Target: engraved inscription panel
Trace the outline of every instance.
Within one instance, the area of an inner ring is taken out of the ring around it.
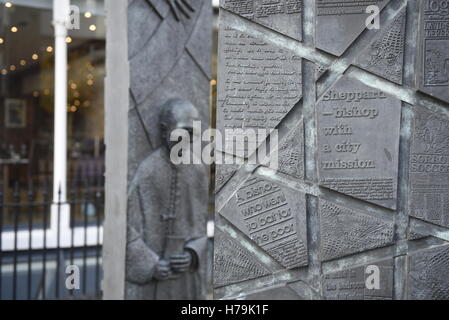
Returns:
[[[322,277],[323,291],[324,298],[328,300],[393,300],[393,280],[394,276],[393,271],[393,261],[389,259],[390,260],[378,261],[362,266],[326,274]],[[373,274],[370,268],[378,268],[380,278],[379,289],[369,289],[366,284],[370,282],[369,276]]]
[[[431,236],[428,231],[427,231],[422,228],[422,225],[421,221],[415,219],[411,219],[409,223],[408,234],[408,235],[407,239],[411,241],[416,240],[420,240]]]
[[[307,239],[305,195],[296,191],[259,177],[255,176],[246,181],[243,185],[219,213],[233,224],[257,244],[261,248],[283,266],[289,269],[307,265],[308,261],[307,250]]]
[[[422,8],[422,17],[420,25],[421,43],[421,64],[420,84],[421,90],[438,98],[449,101],[449,0],[424,0],[421,2]]]
[[[449,227],[449,120],[437,114],[421,109],[415,111],[415,115],[413,127],[410,156],[409,160],[410,196],[409,214],[414,217],[441,226]]]
[[[270,274],[269,270],[263,265],[250,253],[234,240],[227,236],[221,231],[217,229],[215,233],[215,250],[214,267],[214,287],[219,287],[252,279],[264,276]]]
[[[449,271],[449,245],[437,248],[424,250],[411,254],[409,260],[410,267],[409,278],[409,299],[430,300],[449,300],[449,279],[448,275]]]
[[[221,6],[230,11],[277,31],[297,40],[301,41],[302,37],[302,0],[221,0]]]
[[[217,126],[220,130],[229,129],[265,129],[269,130],[275,128],[292,108],[302,98],[302,91],[301,58],[292,52],[277,47],[248,35],[226,27],[226,15],[223,15],[223,25],[219,40],[220,44],[219,64],[221,68],[218,79],[218,110]],[[226,140],[233,139],[227,135]]]
[[[381,9],[389,2],[385,0],[343,0],[339,1],[333,0],[316,0],[317,7],[316,28],[316,46],[320,49],[335,55],[340,56],[362,32],[365,28],[366,19],[370,14],[366,12],[366,8],[371,5],[376,5]]]
[[[406,7],[403,8],[393,20],[390,21],[379,33],[375,40],[366,47],[361,53],[357,59],[356,65],[357,65],[380,76],[402,85],[403,73],[403,66],[404,52],[406,17]]]
[[[337,205],[333,203],[320,199],[319,213],[320,225],[320,259],[324,261],[346,256],[351,254],[385,246],[393,243],[394,231],[394,223],[391,221],[384,221],[380,219],[361,212]]]
[[[371,88],[359,82],[343,76],[336,84],[325,93],[318,104],[317,110],[318,114],[319,181],[320,185],[347,195],[392,209],[396,208],[398,168],[399,133],[401,113],[401,101],[386,94],[380,90]]]

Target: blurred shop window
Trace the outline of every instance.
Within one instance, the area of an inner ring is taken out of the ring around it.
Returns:
[[[0,183],[5,203],[17,202],[26,203],[30,187],[41,199],[51,184],[53,168],[54,54],[54,31],[52,25],[52,0],[18,0],[8,1],[0,0]],[[80,8],[80,29],[70,30],[66,41],[68,45],[68,99],[67,103],[68,125],[68,196],[80,197],[88,191],[102,186],[102,176],[104,165],[104,85],[103,81],[105,73],[105,27],[104,0],[72,0],[71,4]],[[85,221],[85,215],[94,217],[100,214],[99,209],[92,205],[84,205],[74,210],[75,219]],[[14,215],[6,212],[4,224],[10,223]],[[36,221],[45,210],[36,209],[34,214]]]

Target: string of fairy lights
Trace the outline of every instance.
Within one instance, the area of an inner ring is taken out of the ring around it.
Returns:
[[[51,45],[43,47],[39,50],[31,54],[30,57],[23,57],[18,60],[17,64],[11,64],[0,69],[0,77],[10,75],[28,66],[32,63],[39,63],[41,59],[45,57],[45,55],[53,54],[55,48]],[[80,101],[79,85],[73,80],[69,80],[68,86],[71,91],[72,89],[71,95],[74,99],[68,106],[68,112],[76,112],[80,106],[89,107],[91,103],[87,100],[83,102]],[[89,61],[86,65],[88,72],[86,79],[86,83],[89,87],[94,85],[94,75],[91,73],[94,71],[94,67]],[[33,97],[37,98],[42,94],[49,97],[51,93],[50,89],[44,89],[42,90],[36,90],[32,92]],[[14,37],[16,33],[18,37],[20,33],[20,26],[15,25],[11,25],[6,28]],[[8,44],[6,38],[0,35],[0,51],[3,45],[4,46]],[[14,7],[12,0],[4,3],[4,8],[9,9]],[[91,23],[88,28],[90,32],[94,32],[98,29],[95,23]],[[88,11],[84,13],[84,19],[90,19],[95,16],[90,12]],[[73,42],[73,38],[67,35],[65,43],[70,44]],[[69,70],[70,66],[68,66]]]

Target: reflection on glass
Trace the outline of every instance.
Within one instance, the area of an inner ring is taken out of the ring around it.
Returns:
[[[34,202],[45,202],[47,192],[50,196],[53,163],[54,55],[54,32],[52,26],[52,0],[17,0],[8,2],[0,0],[0,187],[4,204],[29,203],[32,192]],[[74,200],[72,218],[72,224],[83,223],[96,221],[102,210],[95,203],[98,189],[102,188],[103,182],[102,178],[104,158],[104,113],[103,80],[105,72],[105,34],[103,2],[91,0],[77,1],[72,0],[71,4],[80,7],[80,29],[70,30],[66,40],[68,47],[68,99],[67,103],[68,125],[68,181],[69,199]],[[12,225],[15,217],[19,215],[19,225],[27,224],[27,214],[20,208],[4,206],[3,226]],[[33,209],[33,223],[43,223],[43,214],[48,211],[43,204]],[[83,203],[76,204],[76,199],[83,199]],[[86,197],[92,200],[85,201]]]

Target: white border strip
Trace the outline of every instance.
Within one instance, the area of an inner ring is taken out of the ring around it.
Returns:
[[[46,230],[42,229],[34,230],[31,233],[31,242],[30,239],[30,234],[29,230],[22,230],[17,232],[11,231],[4,232],[1,234],[2,238],[2,246],[1,251],[5,252],[31,250],[54,249],[59,248],[72,248],[72,233],[73,235],[73,247],[95,246],[102,245],[103,239],[103,227],[92,226],[87,228],[81,227],[77,227],[73,229],[67,228],[61,228],[59,235],[59,247],[57,242],[58,234],[56,229],[52,228]],[[44,246],[44,237],[46,237],[46,246]]]

